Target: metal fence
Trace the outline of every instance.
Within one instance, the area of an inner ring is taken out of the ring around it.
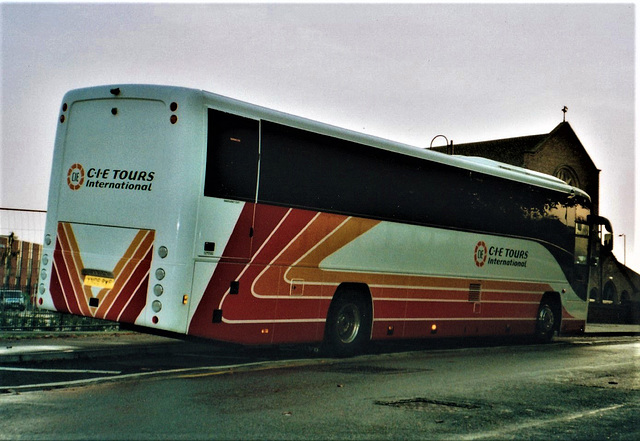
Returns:
[[[46,210],[21,209],[17,208],[0,207],[0,236],[7,236],[12,233],[18,238],[23,241],[41,244],[43,240],[46,217]]]
[[[114,322],[73,315],[28,308],[23,311],[9,310],[0,310],[0,332],[35,331],[67,332],[78,331],[110,331],[119,329],[119,324]]]

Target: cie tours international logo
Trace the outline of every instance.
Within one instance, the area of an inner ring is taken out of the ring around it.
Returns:
[[[152,187],[155,176],[155,171],[100,168],[90,168],[87,170],[79,163],[75,163],[69,167],[67,174],[67,185],[72,191],[76,191],[83,187],[92,188],[121,190],[142,191],[152,191]]]
[[[529,249],[520,249],[505,247],[491,245],[489,247],[484,241],[480,241],[475,245],[474,256],[474,261],[476,266],[480,268],[484,267],[485,264],[509,267],[526,268],[528,263],[529,255]]]
[[[486,245],[484,241],[479,241],[475,247],[474,256],[474,260],[477,267],[483,267],[486,262],[488,250]]]
[[[85,180],[85,171],[82,165],[78,163],[74,163],[69,169],[67,175],[67,184],[71,190],[75,191],[81,188]]]

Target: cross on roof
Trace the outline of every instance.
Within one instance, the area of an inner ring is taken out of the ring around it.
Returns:
[[[566,113],[568,110],[567,106],[565,106],[562,108],[563,116],[563,122],[567,121],[566,120]]]

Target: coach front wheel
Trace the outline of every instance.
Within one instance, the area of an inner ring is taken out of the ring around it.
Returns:
[[[536,321],[536,339],[541,342],[549,342],[552,338],[556,328],[558,319],[553,309],[549,303],[543,302],[539,308]]]

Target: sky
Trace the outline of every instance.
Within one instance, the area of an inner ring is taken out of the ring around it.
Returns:
[[[568,106],[566,118],[600,170],[600,214],[612,220],[615,234],[626,234],[627,264],[640,272],[640,248],[634,250],[640,215],[635,104],[636,18],[639,10],[634,3],[608,4],[519,3],[307,4],[272,3],[135,4],[20,3],[0,2],[0,78],[0,208],[46,209],[54,138],[61,99],[67,90],[96,85],[132,83],[168,84],[202,89],[353,130],[425,148],[436,135],[444,135],[455,144],[548,133],[563,120],[562,107]],[[623,262],[623,239],[616,237],[615,254]]]

